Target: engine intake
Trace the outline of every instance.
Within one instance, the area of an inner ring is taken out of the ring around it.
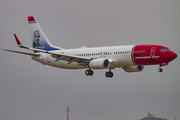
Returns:
[[[109,60],[104,58],[100,58],[98,59],[94,59],[89,62],[89,67],[93,69],[104,69],[109,67]]]
[[[127,72],[139,72],[143,70],[144,68],[144,66],[127,66],[123,67],[124,71]]]

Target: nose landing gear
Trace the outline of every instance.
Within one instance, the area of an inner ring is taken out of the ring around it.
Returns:
[[[168,65],[170,63],[162,63],[158,65],[160,66],[159,67],[158,72],[163,72],[163,69],[160,67]]]
[[[163,69],[160,67],[158,70],[158,72],[163,72]]]

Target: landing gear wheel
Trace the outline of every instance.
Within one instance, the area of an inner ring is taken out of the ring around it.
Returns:
[[[86,70],[85,73],[88,77],[89,74],[89,70]]]
[[[163,70],[164,69],[160,68],[159,67],[158,72],[163,72]]]
[[[92,76],[94,72],[91,70],[86,70],[85,73],[87,76]]]
[[[91,70],[90,69],[90,74],[88,75],[92,76],[94,72]]]
[[[112,78],[113,76],[113,72],[110,72],[110,76],[108,77]]]
[[[109,77],[110,73],[108,72],[106,72],[105,75],[107,77]]]
[[[113,77],[113,73],[111,72],[107,72],[106,71],[105,76],[108,77],[112,78]]]

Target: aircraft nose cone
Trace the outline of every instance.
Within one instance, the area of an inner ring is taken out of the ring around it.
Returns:
[[[169,55],[170,59],[173,60],[177,57],[177,54],[175,52],[171,52]]]

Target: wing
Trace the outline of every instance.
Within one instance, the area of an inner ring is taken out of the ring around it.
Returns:
[[[64,54],[62,54],[50,52],[47,53],[51,54],[52,57],[57,59],[56,60],[55,62],[59,60],[63,60],[68,61],[68,64],[71,64],[73,62],[77,62],[78,64],[76,65],[88,66],[88,64],[91,60],[91,58],[76,56]]]
[[[21,48],[24,48],[30,50],[44,53],[51,54],[52,57],[57,59],[55,61],[55,62],[60,60],[64,60],[69,62],[67,63],[70,64],[73,62],[77,62],[77,65],[88,66],[88,64],[92,59],[90,58],[78,56],[76,56],[65,54],[58,53],[50,51],[43,50],[39,49],[35,49],[33,48],[27,47],[21,44],[21,43],[15,33],[14,36],[18,46]],[[37,53],[29,53],[17,51],[4,49],[3,50],[12,52],[19,53],[27,55],[36,56],[41,56]]]

